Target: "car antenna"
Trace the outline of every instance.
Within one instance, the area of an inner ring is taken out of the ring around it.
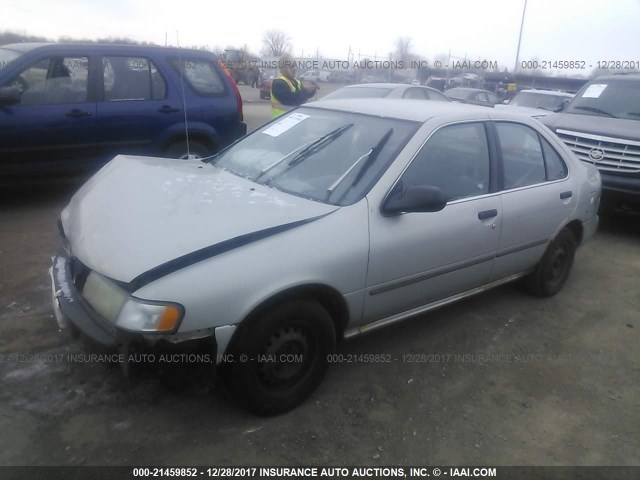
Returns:
[[[188,125],[186,104],[184,84],[183,73],[183,68],[186,68],[182,61],[180,50],[178,31],[176,29],[176,40],[178,49],[179,67],[181,87],[182,100],[183,106],[185,129],[185,133],[187,148],[187,159],[190,159],[190,146],[188,130]]]

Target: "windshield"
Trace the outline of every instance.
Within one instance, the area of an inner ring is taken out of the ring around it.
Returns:
[[[390,93],[391,89],[382,87],[345,87],[323,97],[322,100],[327,100],[355,98],[382,98],[386,96]]]
[[[640,120],[640,81],[626,80],[600,81],[596,80],[590,83],[579,92],[568,107],[567,112],[572,114],[593,115],[624,119]]]
[[[559,110],[562,106],[563,102],[567,102],[571,99],[570,97],[550,94],[529,92],[519,92],[509,103],[510,105],[528,107],[548,110],[554,112]]]
[[[302,107],[268,124],[222,152],[211,160],[211,164],[261,184],[265,184],[291,194],[330,204],[347,205],[354,203],[363,197],[377,180],[417,128],[418,124],[414,122],[315,108]]]
[[[17,59],[22,53],[11,50],[0,48],[0,70],[9,65],[13,61]]]

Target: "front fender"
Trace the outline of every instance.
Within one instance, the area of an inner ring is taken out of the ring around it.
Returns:
[[[367,209],[366,199],[356,204],[341,208],[321,219],[229,251],[223,254],[197,263],[161,278],[137,290],[133,295],[147,299],[163,299],[178,302],[185,307],[185,316],[180,327],[180,333],[239,323],[258,307],[274,296],[293,288],[309,285],[323,285],[337,291],[346,301],[351,319],[362,314],[362,294],[366,281],[369,244]]]

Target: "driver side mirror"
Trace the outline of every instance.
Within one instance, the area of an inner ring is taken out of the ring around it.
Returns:
[[[398,184],[391,193],[382,208],[383,214],[387,216],[416,212],[437,212],[443,210],[447,204],[447,200],[444,194],[440,188],[433,186],[409,186],[405,191],[400,183]]]
[[[565,110],[569,104],[569,100],[564,100],[555,112],[561,112]]]
[[[19,86],[11,86],[7,87],[0,87],[0,107],[8,106],[20,103],[21,97],[21,92]]]

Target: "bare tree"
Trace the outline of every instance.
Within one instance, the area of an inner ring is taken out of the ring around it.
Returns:
[[[402,61],[407,62],[415,59],[416,57],[411,51],[411,45],[412,41],[411,37],[399,37],[395,42],[395,58]]]
[[[290,39],[286,33],[280,30],[268,30],[263,35],[263,45],[262,54],[266,56],[280,57],[285,53],[289,52],[291,49]]]

